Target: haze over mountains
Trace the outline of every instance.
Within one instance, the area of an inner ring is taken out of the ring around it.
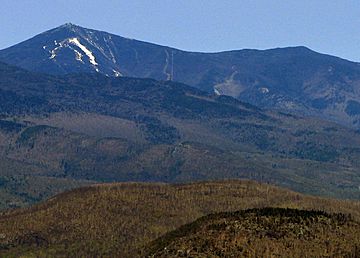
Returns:
[[[33,71],[55,74],[62,74],[86,72],[96,72],[111,76],[123,76],[149,78],[160,80],[173,80],[187,84],[208,92],[231,96],[263,108],[273,108],[294,113],[316,116],[352,127],[359,128],[360,102],[360,64],[335,57],[317,53],[305,47],[294,47],[265,50],[243,50],[214,53],[194,53],[125,38],[104,32],[84,28],[71,24],[66,24],[52,30],[45,32],[12,47],[0,51],[0,60]]]
[[[186,52],[66,24],[10,48],[0,51],[0,59],[37,72],[31,72],[0,62],[1,160],[4,196],[2,206],[20,206],[40,200],[61,190],[96,181],[155,181],[176,182],[228,178],[250,178],[289,187],[302,192],[339,197],[358,198],[360,193],[359,150],[360,136],[357,131],[315,118],[290,115],[295,100],[304,102],[319,97],[313,92],[323,89],[345,103],[347,98],[338,97],[346,91],[356,95],[356,88],[348,83],[357,81],[358,64],[337,58],[319,54],[302,47],[261,51],[247,50],[208,54]],[[228,94],[268,108],[275,108],[282,103],[287,103],[286,112],[267,111],[220,94],[223,89],[242,89],[238,95]],[[326,105],[318,98],[317,115],[333,120]],[[50,183],[48,188],[32,186],[33,181]],[[351,109],[351,119],[356,119],[356,102]],[[128,78],[124,76],[149,77],[161,80]],[[309,107],[302,103],[301,111],[311,113]],[[256,96],[269,96],[273,104]],[[344,114],[336,103],[337,117]],[[169,80],[177,80],[189,83],[192,87]],[[283,98],[274,97],[271,92],[278,92]],[[306,88],[309,98],[300,93]],[[24,184],[15,184],[22,179]],[[227,79],[232,74],[233,80]]]
[[[288,188],[304,194],[360,200],[360,98],[358,87],[360,76],[359,64],[314,52],[304,47],[263,50],[244,50],[215,53],[193,53],[134,40],[69,24],[65,24],[0,52],[0,255],[12,257],[72,257],[85,256],[133,257],[220,256],[269,256],[274,253],[280,257],[333,256],[356,257],[360,254],[359,202],[328,199],[308,196],[260,183],[264,182]],[[13,209],[39,203],[32,208]],[[257,182],[223,179],[251,179]],[[315,208],[323,211],[308,211]]]
[[[107,77],[97,73],[60,76],[38,74],[0,63],[0,139],[1,179],[3,196],[1,207],[21,206],[41,200],[62,190],[93,182],[124,181],[150,181],[179,182],[231,178],[249,178],[285,186],[301,192],[357,199],[360,195],[359,153],[360,136],[358,132],[336,124],[312,118],[304,118],[277,112],[265,111],[227,96],[216,96],[176,82],[159,82],[152,79],[121,78]]]

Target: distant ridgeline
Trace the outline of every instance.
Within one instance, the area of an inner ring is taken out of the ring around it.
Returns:
[[[360,92],[357,90],[360,84],[360,64],[335,57],[317,53],[305,47],[293,47],[264,50],[253,50],[249,49],[214,53],[204,53],[188,52],[122,37],[105,32],[88,29],[69,23],[48,31],[16,45],[0,51],[0,60],[33,71],[50,74],[99,73],[109,76],[117,77],[124,76],[178,81],[208,92],[220,95],[227,95],[263,108],[270,108],[297,114],[315,116],[340,123],[355,128],[360,128]]]
[[[22,206],[42,200],[63,190],[96,182],[135,181],[181,182],[230,178],[248,178],[283,186],[305,193],[344,198],[360,198],[359,159],[360,134],[354,130],[314,118],[304,118],[279,112],[265,111],[227,96],[214,95],[180,83],[147,79],[121,78],[108,77],[97,73],[60,76],[38,74],[0,63],[0,156],[1,208]]]

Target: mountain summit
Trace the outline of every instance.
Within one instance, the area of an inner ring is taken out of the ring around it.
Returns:
[[[162,80],[171,80],[171,73],[170,60],[173,50],[170,48],[126,38],[105,32],[84,28],[71,23],[67,23],[56,28],[42,33],[30,39],[9,48],[0,51],[0,60],[32,71],[53,74],[86,73],[100,73],[109,76],[117,77],[121,76],[151,78]]]
[[[173,80],[187,84],[205,91],[220,95],[228,95],[263,108],[279,109],[286,112],[316,116],[357,128],[360,126],[360,64],[343,59],[315,52],[305,47],[291,47],[266,50],[252,50],[248,49],[215,53],[205,53],[187,52],[172,48],[121,37],[105,32],[88,29],[69,23],[40,34],[30,39],[9,48],[0,51],[0,60],[30,70],[45,73],[56,74],[79,73],[100,73],[114,77],[125,76],[130,77],[151,78],[159,80]]]
[[[14,64],[27,69],[45,73],[60,74],[86,72],[99,72],[111,76],[121,76],[120,68],[118,62],[119,58],[117,45],[121,45],[128,40],[124,38],[106,33],[88,29],[69,23],[67,23],[59,27],[40,34],[26,41],[2,51],[2,59],[9,63]]]

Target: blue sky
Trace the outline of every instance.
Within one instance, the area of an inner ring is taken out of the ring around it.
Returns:
[[[123,36],[175,47],[186,50],[210,52],[235,49],[250,48],[264,49],[278,47],[304,45],[320,52],[339,56],[354,61],[360,61],[360,0],[221,0],[104,0],[0,0],[0,49],[10,46],[44,31],[58,26],[67,22],[71,22],[84,27],[99,29]]]

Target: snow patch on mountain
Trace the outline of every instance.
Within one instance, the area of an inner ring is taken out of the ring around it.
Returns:
[[[95,57],[91,51],[87,49],[84,45],[83,46],[77,38],[70,38],[69,41],[69,43],[71,43],[75,45],[81,49],[89,58],[90,63],[94,65],[98,65],[98,63],[96,61]]]
[[[58,47],[56,47],[52,50],[48,52],[52,55],[49,57],[49,59],[53,59],[57,56],[56,55],[57,50],[63,47],[63,42],[58,43],[55,39],[54,41],[54,45]],[[44,46],[43,49],[45,49]]]
[[[265,87],[263,87],[259,89],[261,93],[265,94],[269,93],[269,89]]]
[[[114,43],[111,35],[96,34],[94,31],[82,29],[72,24],[67,24],[61,27],[62,29],[66,29],[67,34],[64,38],[64,35],[56,36],[58,38],[52,38],[53,42],[42,45],[43,50],[48,53],[48,58],[60,65],[65,59],[67,63],[71,56],[67,56],[72,53],[73,61],[79,62],[86,66],[90,65],[93,70],[100,73],[100,72],[110,76],[119,77],[124,76],[118,66],[116,45]],[[67,29],[75,29],[69,31]]]
[[[108,38],[106,37],[103,38],[105,43],[106,43],[106,45],[108,49],[112,62],[115,64],[117,63],[116,59],[109,44],[115,44],[112,42],[112,38],[111,35],[108,35]]]
[[[57,46],[58,45],[60,46],[56,47],[52,50],[48,52],[52,53],[51,54],[50,58],[48,59],[54,59],[56,56],[56,51],[64,46],[61,44],[63,43],[59,43],[59,44],[55,41],[54,40],[54,44]]]
[[[75,59],[76,57],[76,60],[81,62],[84,63],[82,59],[83,55],[78,51],[75,49],[74,50],[76,55]]]
[[[168,71],[169,63],[169,58],[170,56],[167,50],[164,50],[165,54],[165,64],[163,70],[164,75],[166,76],[166,80],[171,80],[171,75]]]
[[[57,40],[54,40],[54,44],[56,47],[48,52],[52,55],[48,58],[51,59],[55,59],[57,55],[58,50],[65,47],[69,48],[74,51],[75,55],[75,59],[80,62],[84,63],[83,58],[83,54],[78,50],[71,46],[72,45],[79,48],[89,59],[89,61],[92,65],[97,66],[98,64],[95,57],[91,51],[85,46],[81,44],[78,38],[69,38],[57,43]],[[99,68],[94,69],[98,72],[99,72]],[[42,47],[45,51],[46,47],[46,46]]]
[[[221,95],[221,94],[217,88],[214,88],[214,93],[219,96]]]
[[[119,77],[123,75],[120,73],[120,72],[113,69],[113,70],[115,77]]]

